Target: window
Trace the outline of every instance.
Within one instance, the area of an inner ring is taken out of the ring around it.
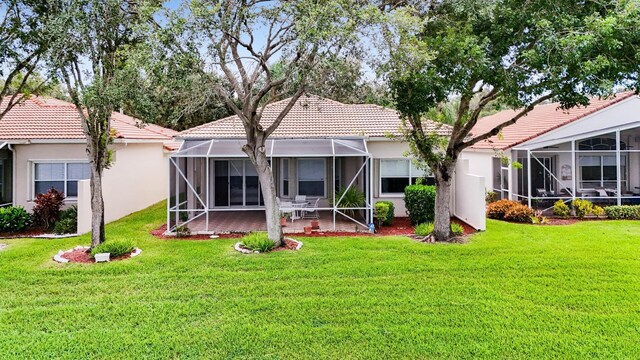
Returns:
[[[281,196],[286,197],[290,196],[289,195],[289,160],[288,158],[284,158],[282,159],[281,160]]]
[[[297,171],[298,175],[298,194],[314,197],[325,197],[325,159],[298,159],[298,167]]]
[[[617,180],[616,155],[591,155],[589,156],[579,156],[579,162],[581,177],[581,181],[580,188],[586,188],[602,187],[605,188],[617,188]],[[622,155],[620,160],[621,164],[621,183],[623,188],[626,188],[626,156]]]
[[[434,182],[432,176],[424,171],[416,167],[410,159],[380,159],[380,192],[383,194],[403,194],[405,187],[410,184],[415,184],[419,178],[425,178],[424,184],[433,184]]]
[[[68,197],[76,197],[78,194],[78,180],[90,179],[90,168],[88,163],[73,162],[75,163],[34,163],[34,194],[46,193],[49,189],[53,188],[63,193]]]

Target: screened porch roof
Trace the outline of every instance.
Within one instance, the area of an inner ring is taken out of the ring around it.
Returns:
[[[370,156],[364,138],[337,138],[289,139],[277,138],[275,139],[268,139],[265,144],[265,153],[270,157],[326,157],[337,156],[341,157]],[[234,139],[185,140],[179,150],[171,156],[174,157],[202,157],[223,158],[246,157],[247,155],[242,151],[242,147],[247,143],[245,139]]]

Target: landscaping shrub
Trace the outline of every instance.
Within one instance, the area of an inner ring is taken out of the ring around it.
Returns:
[[[582,199],[575,199],[571,203],[576,215],[579,219],[583,219],[586,216],[592,213],[593,208],[593,204],[590,201]]]
[[[268,239],[268,234],[265,232],[253,232],[241,238],[241,245],[245,248],[253,251],[264,252],[268,252],[272,250],[275,246],[274,242]]]
[[[534,215],[534,211],[530,208],[528,206],[517,203],[517,204],[510,207],[507,211],[504,216],[504,220],[516,222],[527,223],[532,223],[532,218]]]
[[[385,218],[381,225],[389,226],[393,224],[393,222],[395,215],[395,207],[393,202],[391,201],[379,201],[375,204],[382,203],[387,204],[389,208],[386,219]]]
[[[496,201],[497,201],[497,193],[493,191],[486,191],[485,198],[485,202],[488,204],[492,203]]]
[[[596,217],[600,217],[604,216],[605,212],[603,208],[599,206],[595,206],[594,204],[592,211],[592,214],[596,216]]]
[[[406,187],[404,191],[404,201],[411,224],[414,225],[420,224],[428,222],[433,222],[435,215],[435,202],[436,190],[435,186],[430,185],[414,184]]]
[[[604,208],[604,212],[606,213],[607,217],[611,219],[622,220],[635,220],[640,219],[640,206],[636,205],[635,206],[629,205],[624,205],[620,206],[608,206]]]
[[[365,194],[362,192],[354,188],[347,189],[342,189],[336,193],[336,198],[331,202],[340,200],[336,207],[343,208],[354,208],[363,207],[365,200]],[[354,216],[357,212],[357,210],[343,210],[347,215]]]
[[[547,223],[547,218],[543,216],[543,214],[542,210],[536,210],[531,218],[531,221],[535,224],[543,224]]]
[[[426,223],[422,223],[416,226],[414,229],[415,234],[419,236],[426,236],[432,233],[434,229],[434,224],[430,222]]]
[[[47,193],[41,194],[37,194],[34,200],[33,214],[35,222],[47,229],[50,229],[59,219],[61,209],[64,204],[64,194],[52,188]]]
[[[451,232],[455,235],[462,235],[464,232],[464,227],[458,223],[452,222],[450,226],[451,230]]]
[[[554,203],[553,208],[553,214],[558,217],[565,218],[569,217],[570,215],[570,207],[562,200],[558,200]]]
[[[77,232],[77,207],[74,205],[60,212],[59,219],[54,226],[53,232],[56,234],[72,234]]]
[[[129,254],[134,250],[135,246],[132,240],[128,239],[117,239],[115,240],[108,240],[94,248],[91,252],[92,257],[99,253],[110,253],[110,257],[117,257],[123,255]]]
[[[383,224],[387,219],[389,211],[389,207],[388,203],[384,202],[376,202],[374,208],[374,214],[379,226]]]
[[[18,232],[24,230],[30,226],[32,222],[32,217],[23,207],[17,206],[1,207],[0,210],[0,233],[9,233]]]
[[[191,231],[187,225],[180,225],[176,227],[176,237],[181,238],[187,237],[191,235]]]
[[[519,202],[505,199],[499,200],[489,204],[486,211],[487,217],[494,219],[505,220],[505,214],[513,207],[521,205]]]

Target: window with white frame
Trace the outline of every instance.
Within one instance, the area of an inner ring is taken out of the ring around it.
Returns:
[[[297,165],[298,183],[298,195],[304,195],[312,197],[322,197],[326,196],[325,191],[326,188],[325,183],[325,159],[319,158],[310,158],[306,159],[298,159]]]
[[[49,189],[53,188],[64,193],[66,197],[77,197],[78,193],[78,180],[90,179],[90,168],[88,163],[84,162],[36,162],[34,165],[34,194],[46,193]]]
[[[420,177],[426,179],[425,184],[433,184],[433,177],[428,173],[423,170],[416,167],[410,159],[380,159],[380,194],[397,195],[403,194],[405,187],[411,184],[415,184]]]
[[[580,188],[617,188],[617,163],[615,155],[590,155],[586,156],[579,155],[580,176]],[[626,176],[627,160],[625,155],[621,155],[620,159],[621,185],[625,190],[627,181]]]

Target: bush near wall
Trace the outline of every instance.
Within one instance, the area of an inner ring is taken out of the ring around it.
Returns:
[[[435,186],[431,185],[414,184],[406,187],[404,193],[404,201],[411,224],[415,226],[415,225],[434,221],[435,213],[435,204],[436,190]]]
[[[605,213],[609,219],[623,220],[640,220],[640,205],[634,205],[636,206],[628,205],[623,205],[621,206],[608,206],[604,208]]]
[[[32,223],[32,215],[27,212],[24,208],[19,206],[16,207],[12,206],[0,208],[0,233],[9,233],[18,232],[27,229]]]
[[[533,222],[532,218],[534,217],[534,213],[533,209],[529,208],[528,206],[524,205],[518,203],[510,207],[506,212],[504,216],[504,220],[523,223],[531,223]]]
[[[395,211],[394,203],[391,201],[379,201],[375,203],[377,204],[385,204],[388,206],[388,210],[386,218],[382,221],[382,225],[387,226],[389,226],[393,224],[393,222],[395,215],[394,213]]]
[[[491,203],[487,205],[487,211],[486,213],[488,218],[501,220],[505,220],[505,214],[513,207],[521,205],[519,202],[511,200],[503,199]]]

